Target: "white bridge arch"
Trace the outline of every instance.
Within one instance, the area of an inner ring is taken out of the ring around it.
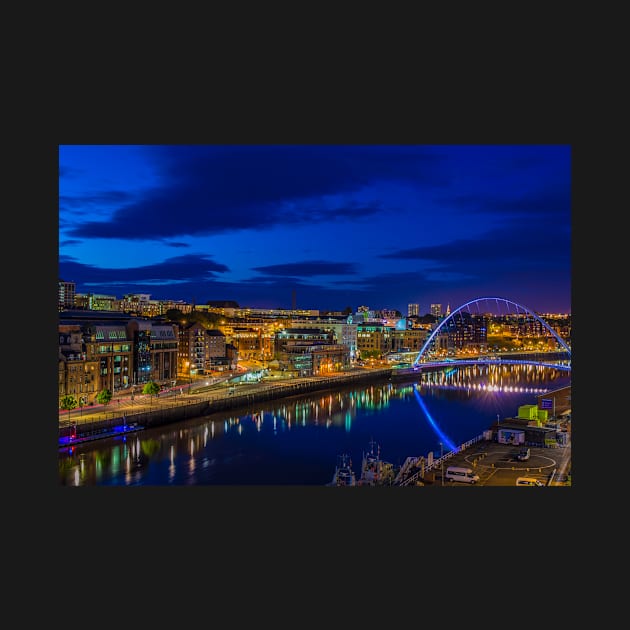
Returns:
[[[431,333],[423,345],[415,359],[412,365],[417,365],[423,360],[425,353],[440,332],[442,328],[458,314],[464,311],[470,314],[470,309],[471,305],[475,305],[479,306],[480,303],[495,302],[498,309],[499,303],[503,303],[508,309],[511,305],[516,308],[516,314],[520,315],[519,311],[522,310],[523,314],[531,316],[541,323],[544,328],[553,336],[561,347],[565,349],[570,359],[571,355],[571,349],[555,330],[552,329],[546,322],[530,309],[509,299],[498,297],[479,297],[465,303],[458,307],[453,311],[443,320],[439,324]],[[482,314],[479,310],[478,314]]]

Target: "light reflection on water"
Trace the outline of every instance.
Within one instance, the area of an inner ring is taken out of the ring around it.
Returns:
[[[332,392],[256,404],[256,408],[239,414],[218,414],[141,432],[130,438],[105,439],[77,446],[72,453],[59,453],[59,478],[62,485],[299,485],[324,485],[331,480],[338,453],[347,452],[358,463],[371,438],[380,444],[383,458],[399,466],[407,456],[427,455],[429,451],[439,452],[439,443],[450,450],[481,433],[499,417],[516,416],[519,405],[536,403],[538,395],[570,384],[570,373],[537,366],[492,366],[476,365],[423,374],[416,381],[405,383],[388,382]]]

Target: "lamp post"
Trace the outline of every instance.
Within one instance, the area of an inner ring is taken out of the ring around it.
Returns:
[[[444,483],[444,462],[442,458],[443,458],[443,443],[439,441],[440,451],[441,472],[441,484],[443,487]]]

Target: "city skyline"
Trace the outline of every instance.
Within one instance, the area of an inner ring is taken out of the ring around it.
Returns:
[[[59,145],[59,279],[76,283],[77,292],[113,295],[148,293],[154,299],[180,300],[202,304],[210,300],[235,300],[241,307],[340,310],[366,305],[374,309],[395,309],[406,315],[408,304],[420,304],[420,314],[428,313],[433,302],[452,309],[479,296],[505,297],[538,312],[571,313],[571,153],[569,145],[104,145]]]

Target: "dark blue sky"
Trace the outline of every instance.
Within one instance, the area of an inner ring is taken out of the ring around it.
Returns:
[[[153,297],[204,303],[209,300],[234,300],[244,307],[291,308],[294,291],[297,308],[335,310],[365,305],[375,309],[394,308],[406,315],[408,303],[419,303],[421,315],[429,311],[430,303],[450,304],[452,309],[479,296],[505,297],[540,313],[571,312],[571,153],[569,145],[119,145],[59,145],[59,279],[77,282],[77,292],[122,296],[128,293],[148,293]]]

